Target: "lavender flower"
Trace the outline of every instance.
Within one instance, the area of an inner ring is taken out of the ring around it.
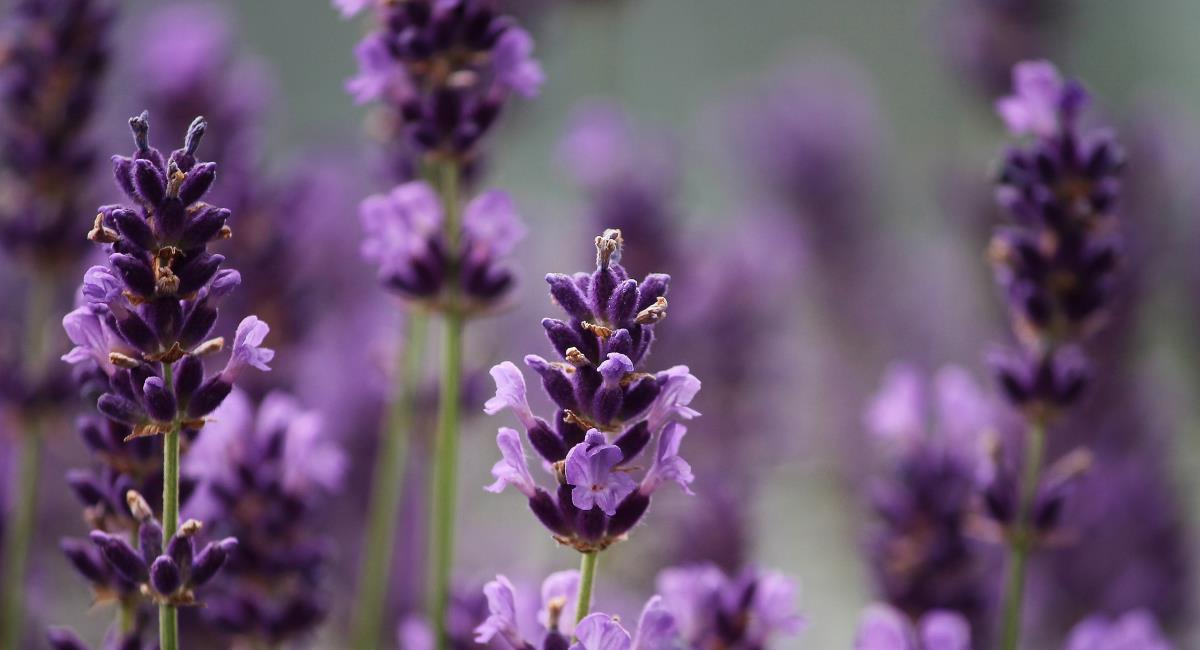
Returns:
[[[657,576],[657,589],[662,598],[661,607],[674,621],[685,648],[719,647],[745,649],[770,647],[781,637],[800,634],[806,621],[796,610],[795,604],[797,589],[793,581],[778,573],[747,570],[736,576],[728,576],[712,564],[665,569]]]
[[[920,618],[915,626],[903,613],[886,604],[874,604],[865,608],[861,616],[853,650],[968,650],[972,648],[970,627],[965,619],[955,612],[940,610],[931,611]]]
[[[189,451],[183,471],[197,481],[199,491],[187,510],[215,522],[215,529],[244,541],[209,595],[203,615],[219,629],[243,641],[276,644],[300,637],[321,623],[329,607],[322,591],[322,574],[329,550],[329,539],[316,530],[313,508],[319,495],[337,490],[341,484],[345,461],[342,451],[323,432],[319,415],[303,409],[295,399],[281,393],[268,394],[256,412],[246,394],[235,390],[213,415],[214,420]]]
[[[499,576],[484,587],[490,613],[487,619],[476,628],[476,643],[486,644],[501,638],[513,649],[570,650],[657,650],[682,646],[679,631],[671,614],[663,605],[663,600],[655,595],[643,608],[636,633],[632,635],[611,615],[595,612],[575,624],[571,616],[572,602],[580,577],[576,571],[564,571],[550,575],[543,584],[541,605],[538,609],[536,633],[531,634],[530,625],[524,619],[517,590],[507,578]]]
[[[937,610],[951,610],[966,618],[978,635],[985,629],[991,613],[992,575],[995,559],[989,548],[974,539],[967,526],[973,520],[977,489],[991,477],[985,442],[1006,427],[997,407],[963,369],[951,367],[941,369],[931,383],[910,365],[892,365],[864,417],[867,430],[875,439],[884,474],[870,485],[870,503],[877,516],[866,537],[866,551],[879,597],[915,619]]]
[[[1017,406],[1040,415],[1076,401],[1084,383],[1076,353],[1070,346],[1094,332],[1103,321],[1119,256],[1113,211],[1118,195],[1122,154],[1109,131],[1082,131],[1077,123],[1088,102],[1087,92],[1075,81],[1064,81],[1048,62],[1024,62],[1013,69],[1014,94],[997,101],[997,109],[1015,136],[1032,135],[1031,144],[1007,152],[999,177],[997,199],[1009,214],[1009,222],[998,229],[989,248],[998,281],[1009,299],[1015,330],[1027,351],[994,361],[1007,396]]]
[[[498,14],[493,3],[482,0],[454,2],[417,1],[400,4],[376,2],[377,26],[356,48],[360,72],[347,83],[347,90],[358,102],[381,101],[392,111],[390,116],[409,143],[421,156],[434,152],[470,159],[480,139],[487,133],[512,94],[530,97],[537,93],[544,77],[539,63],[532,58],[533,40],[511,17]],[[344,14],[354,14],[372,3],[337,1]]]
[[[1167,650],[1171,650],[1174,646],[1164,637],[1152,615],[1145,611],[1135,610],[1114,618],[1109,618],[1099,615],[1091,617],[1080,623],[1071,631],[1064,650]]]
[[[622,243],[620,231],[611,230],[596,238],[597,267],[593,274],[547,275],[552,297],[568,314],[569,322],[547,318],[541,322],[562,361],[552,362],[535,355],[526,356],[525,363],[541,376],[544,389],[558,407],[553,426],[533,414],[527,402],[524,376],[510,361],[492,368],[498,394],[484,406],[489,415],[510,408],[525,428],[526,435],[555,477],[554,495],[534,483],[527,468],[523,447],[513,429],[501,429],[497,439],[505,458],[492,470],[498,481],[489,488],[495,492],[510,484],[527,496],[532,510],[559,542],[585,553],[600,550],[623,538],[645,513],[654,492],[666,482],[676,482],[686,490],[692,479],[690,468],[677,452],[686,428],[679,422],[699,415],[688,406],[701,385],[682,365],[653,375],[640,370],[654,337],[654,324],[666,317],[668,276],[653,273],[640,282],[629,278],[619,263]],[[657,451],[640,481],[634,480],[632,463],[657,436]]]
[[[459,307],[471,313],[493,308],[501,302],[513,285],[514,275],[505,265],[505,259],[525,233],[512,200],[507,193],[495,190],[482,193],[467,204],[463,216],[457,250],[449,250],[442,204],[433,188],[425,182],[415,181],[400,185],[385,195],[375,195],[363,200],[360,213],[365,235],[361,250],[364,259],[379,266],[379,277],[383,284],[406,298],[436,307],[447,305],[452,296],[464,301]]]
[[[72,235],[97,154],[86,135],[109,57],[108,41],[114,14],[112,4],[103,0],[18,0],[0,32],[0,92],[3,117],[0,122],[0,245],[40,266],[73,265],[82,252],[81,239]]]

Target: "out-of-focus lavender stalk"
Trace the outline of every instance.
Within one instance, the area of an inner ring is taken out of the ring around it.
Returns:
[[[106,0],[18,0],[0,23],[0,208],[0,244],[29,270],[32,281],[27,283],[23,327],[25,338],[10,376],[3,383],[14,383],[26,430],[22,443],[12,520],[5,530],[0,590],[0,648],[17,648],[22,642],[27,554],[33,530],[42,432],[48,379],[58,374],[46,371],[47,333],[67,276],[72,275],[83,247],[81,239],[71,235],[80,204],[85,199],[97,153],[87,135],[108,60],[108,39],[114,10]]]
[[[463,213],[464,174],[474,166],[480,143],[513,93],[534,96],[544,78],[539,64],[532,58],[533,40],[512,18],[499,14],[491,2],[475,0],[450,4],[419,0],[398,4],[381,2],[375,8],[378,26],[357,47],[360,71],[347,88],[360,102],[380,100],[392,114],[396,144],[413,155],[412,165],[424,174],[440,202],[437,224],[408,222],[430,246],[424,251],[384,250],[402,229],[374,219],[374,258],[384,262],[383,274],[395,291],[434,307],[443,317],[443,357],[431,482],[430,571],[427,605],[439,648],[446,647],[445,618],[454,545],[455,485],[463,332],[468,315],[500,300],[512,277],[494,270],[497,239],[490,242],[472,237],[472,229],[502,229],[508,222],[486,223],[490,210]],[[381,585],[362,594],[360,625],[356,623],[356,638],[367,640],[375,638],[384,593]],[[351,15],[373,3],[357,0],[335,0],[345,15]],[[389,431],[386,435],[399,436],[408,432]],[[368,556],[387,559],[382,551]],[[386,540],[370,539],[367,544],[380,544]],[[376,566],[363,569],[385,574]]]
[[[1000,639],[1001,650],[1016,650],[1020,636],[1026,561],[1039,540],[1039,531],[1046,516],[1056,519],[1055,509],[1044,511],[1047,486],[1040,485],[1047,427],[1057,413],[1077,400],[1086,383],[1082,355],[1075,347],[1099,327],[1109,309],[1118,253],[1117,221],[1115,214],[1123,156],[1110,132],[1083,130],[1077,123],[1090,98],[1078,82],[1063,79],[1049,62],[1025,62],[1014,67],[1014,94],[998,101],[996,108],[1015,136],[1029,136],[1029,143],[1008,150],[999,176],[997,198],[1010,217],[995,233],[990,248],[997,279],[1008,298],[1014,330],[1022,346],[1017,352],[999,354],[992,360],[1006,396],[1026,417],[1028,427],[1019,482],[1000,470],[988,496],[990,508],[1005,525],[1010,556]],[[1003,487],[1014,482],[1016,491]]]

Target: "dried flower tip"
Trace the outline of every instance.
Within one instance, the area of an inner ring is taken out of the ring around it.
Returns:
[[[225,342],[224,337],[216,337],[200,343],[193,351],[192,354],[196,356],[201,356],[212,353],[219,352],[223,349]]]
[[[218,232],[217,237],[218,240],[226,240],[232,238],[232,229],[227,225],[221,228]]]
[[[600,325],[598,325],[585,321],[580,324],[585,329],[601,339],[608,339],[613,333],[613,329]]]
[[[145,356],[147,361],[156,362],[174,363],[187,354],[183,349],[177,340],[167,351]]]
[[[447,85],[452,88],[463,89],[468,89],[478,84],[479,76],[475,71],[464,69],[455,71],[447,77]]]
[[[140,493],[135,490],[130,490],[126,492],[126,500],[132,514],[139,522],[146,521],[153,518],[153,512],[147,501]]]
[[[596,237],[595,242],[597,250],[597,259],[596,263],[599,268],[606,269],[613,263],[619,263],[621,252],[623,245],[623,238],[619,229],[608,229],[600,236]]]
[[[185,138],[184,148],[187,154],[194,154],[200,143],[206,131],[207,125],[206,119],[202,116],[197,116],[190,125]]]
[[[95,243],[104,244],[114,243],[119,240],[119,234],[114,230],[103,225],[103,214],[97,214],[92,227],[87,236],[88,240]]]
[[[108,356],[109,362],[113,365],[121,368],[130,369],[137,369],[142,364],[139,360],[119,352],[110,352]]]
[[[590,362],[584,354],[577,347],[570,347],[565,352],[564,356],[567,361],[573,365],[578,367],[590,364]]]
[[[152,422],[147,422],[134,427],[131,433],[123,439],[124,443],[138,438],[151,437],[162,433],[166,433],[169,429],[169,426],[162,423]]]
[[[178,167],[174,161],[169,162],[168,176],[167,197],[178,198],[180,188],[185,180],[186,176]]]
[[[557,632],[559,628],[559,621],[567,602],[565,596],[557,596],[550,599],[546,602],[547,616],[547,629],[552,632]]]
[[[191,537],[198,533],[202,529],[203,525],[201,521],[194,519],[188,519],[179,527],[178,534],[185,537]]]
[[[1055,462],[1052,467],[1048,470],[1047,474],[1059,481],[1065,481],[1079,476],[1090,470],[1094,463],[1094,454],[1086,448],[1076,448]]]
[[[570,424],[574,424],[586,430],[597,429],[597,425],[587,418],[579,415],[569,409],[565,409],[563,413],[563,421]]]
[[[656,323],[662,320],[666,317],[668,304],[664,297],[659,296],[653,304],[640,311],[635,318],[635,322],[642,325],[647,325]]]
[[[144,110],[138,116],[129,118],[129,124],[134,137],[135,144],[139,152],[146,151],[149,149],[148,133],[149,131],[149,110]]]

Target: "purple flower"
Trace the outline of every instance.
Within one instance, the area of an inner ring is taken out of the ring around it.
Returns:
[[[565,458],[565,476],[568,485],[572,486],[572,503],[579,509],[585,511],[597,506],[610,517],[614,515],[619,502],[635,490],[636,484],[626,473],[613,471],[623,460],[622,450],[618,447],[607,443],[603,434],[594,429],[588,432],[585,441],[572,448]]]
[[[576,635],[577,641],[571,645],[570,650],[632,650],[632,640],[629,634],[613,616],[601,613],[595,613],[589,615],[579,622],[576,628]]]
[[[508,647],[518,650],[525,648],[566,648],[576,628],[572,617],[580,578],[578,572],[573,570],[553,573],[545,579],[541,587],[541,601],[535,619],[542,630],[532,635],[530,616],[523,606],[527,602],[518,596],[517,591],[510,581],[502,575],[485,585],[484,590],[487,600],[489,616],[475,628],[475,642],[482,644],[493,643],[496,638],[504,639]]]
[[[510,407],[526,430],[529,442],[556,476],[558,486],[551,492],[530,483],[520,446],[514,445],[509,432],[501,431],[506,458],[494,466],[496,492],[506,484],[518,485],[528,499],[531,510],[561,543],[569,543],[582,553],[602,549],[624,538],[648,510],[651,494],[666,481],[676,481],[686,490],[692,479],[690,466],[677,453],[684,429],[671,424],[699,415],[688,406],[701,384],[683,365],[655,375],[640,370],[654,338],[654,325],[666,317],[668,276],[653,273],[640,283],[630,278],[620,263],[622,234],[611,230],[596,238],[597,256],[595,273],[570,276],[555,274],[546,276],[552,298],[566,312],[568,320],[545,319],[541,323],[561,361],[551,361],[536,355],[527,355],[524,362],[542,378],[542,387],[559,408],[551,422],[535,416],[528,405],[524,378],[514,364],[505,362],[492,369],[498,392],[484,407],[490,415]],[[634,461],[658,436],[657,455],[637,486]]]
[[[580,575],[577,570],[566,570],[553,573],[544,580],[541,589],[541,607],[538,614],[538,621],[546,630],[555,630],[568,638],[574,633],[575,625],[573,614],[576,608]]]
[[[513,283],[513,275],[505,265],[505,258],[525,233],[508,194],[498,191],[483,192],[465,206],[460,247],[457,251],[449,251],[445,238],[441,203],[433,189],[422,180],[401,184],[388,194],[371,196],[363,201],[360,212],[365,235],[361,250],[366,260],[379,266],[379,277],[386,286],[407,298],[436,306],[443,305],[450,287],[456,287],[467,300],[466,310],[479,311],[494,307],[504,298]],[[457,278],[448,277],[451,270],[458,270]]]
[[[1060,127],[1060,115],[1064,108],[1082,108],[1077,104],[1063,106],[1068,97],[1065,92],[1067,85],[1053,64],[1045,60],[1021,62],[1015,65],[1012,72],[1013,94],[997,100],[996,109],[1013,135],[1033,135],[1041,137],[1051,137]],[[1069,101],[1080,102],[1080,98],[1075,97]]]
[[[687,647],[710,647],[716,643],[731,647],[767,647],[776,637],[796,635],[803,629],[804,619],[795,611],[796,587],[793,581],[777,573],[748,570],[736,577],[730,578],[712,564],[665,569],[659,573],[656,584],[666,611],[670,613]]]
[[[1088,618],[1073,628],[1065,646],[1065,650],[1172,650],[1174,646],[1165,638],[1153,616],[1146,611],[1134,610],[1115,618],[1098,615]]]
[[[534,41],[527,31],[519,27],[510,27],[497,40],[492,54],[497,82],[506,87],[527,98],[535,97],[546,78],[539,62],[533,58]]]
[[[111,330],[104,317],[91,308],[81,306],[63,317],[63,325],[68,337],[76,346],[61,357],[63,361],[74,364],[93,362],[109,376],[116,370],[110,360],[110,353],[127,350],[128,346],[122,345],[116,333]]]
[[[261,346],[270,330],[269,325],[252,315],[244,318],[237,327],[231,356],[221,375],[228,383],[233,383],[240,372],[247,367],[252,367],[262,371],[270,371],[268,364],[274,357],[274,351]]]
[[[923,616],[916,629],[908,618],[899,611],[885,604],[874,604],[865,608],[861,616],[854,646],[855,650],[971,650],[970,630],[965,620],[957,614],[949,611],[934,611]]]
[[[501,428],[497,436],[497,442],[503,456],[502,460],[496,462],[492,469],[492,474],[496,477],[496,481],[484,489],[494,493],[499,493],[507,486],[511,485],[527,497],[531,498],[535,495],[536,485],[530,473],[522,444],[519,435],[515,430],[508,428]]]
[[[503,575],[498,575],[494,581],[487,583],[483,589],[487,597],[490,616],[476,630],[475,642],[481,644],[490,642],[493,638],[498,636],[504,639],[515,649],[524,648],[525,644],[518,629],[517,618],[515,589],[510,581]]]

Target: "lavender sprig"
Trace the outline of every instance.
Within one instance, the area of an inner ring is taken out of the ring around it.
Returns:
[[[629,277],[619,262],[623,243],[620,231],[610,230],[596,238],[596,270],[590,274],[548,274],[551,296],[568,315],[568,320],[545,319],[541,322],[560,361],[551,362],[537,355],[526,356],[525,363],[542,377],[543,388],[558,408],[552,424],[533,414],[528,402],[523,374],[511,361],[492,368],[498,393],[484,407],[488,414],[511,409],[525,429],[528,440],[552,471],[554,485],[549,491],[536,483],[529,471],[521,438],[514,429],[501,428],[497,439],[503,458],[492,467],[496,482],[487,488],[496,493],[511,485],[528,499],[531,510],[558,542],[581,552],[582,572],[577,620],[587,615],[598,553],[624,538],[648,510],[652,495],[667,482],[677,482],[686,492],[692,479],[691,468],[678,452],[686,428],[679,422],[699,415],[688,406],[701,384],[683,365],[654,374],[641,370],[654,338],[654,325],[666,317],[669,276],[653,273],[640,282]],[[635,480],[635,461],[655,439],[657,448],[640,480]]]
[[[225,257],[207,251],[209,243],[232,236],[229,211],[201,201],[215,180],[216,164],[198,161],[195,154],[208,125],[203,118],[195,118],[181,147],[166,157],[150,145],[148,113],[129,119],[136,147],[131,157],[115,156],[113,160],[117,183],[134,204],[102,206],[87,238],[104,246],[109,254],[106,265],[93,267],[86,272],[81,294],[89,304],[66,315],[63,325],[76,347],[62,359],[75,364],[95,364],[108,378],[108,387],[97,399],[97,409],[107,418],[132,428],[126,441],[164,434],[162,529],[166,538],[174,538],[179,527],[179,458],[181,433],[194,437],[211,414],[230,393],[239,374],[251,367],[266,371],[274,351],[261,346],[270,328],[255,316],[248,316],[238,325],[229,360],[221,371],[206,376],[203,357],[224,349],[224,338],[208,338],[217,317],[216,301],[237,286],[241,277],[236,271],[220,268]],[[183,600],[167,597],[158,599],[161,650],[175,650],[178,646],[177,607]],[[157,591],[161,596],[174,596],[174,591]]]
[[[1011,551],[1001,642],[1003,650],[1017,648],[1026,559],[1038,540],[1029,526],[1037,500],[1046,428],[1058,411],[1076,402],[1086,383],[1083,357],[1077,346],[1101,326],[1112,298],[1112,288],[1119,258],[1119,238],[1114,210],[1119,194],[1123,156],[1110,131],[1082,129],[1078,121],[1090,98],[1078,82],[1063,79],[1049,62],[1024,62],[1013,68],[1014,94],[997,101],[997,110],[1015,136],[1028,136],[1030,142],[1007,152],[999,177],[997,199],[1008,214],[1008,222],[998,228],[989,249],[998,282],[1008,297],[1014,330],[1021,345],[1019,351],[996,355],[992,360],[1006,397],[1026,415],[1029,426],[1020,481],[1012,479],[1011,519],[1005,523]]]

